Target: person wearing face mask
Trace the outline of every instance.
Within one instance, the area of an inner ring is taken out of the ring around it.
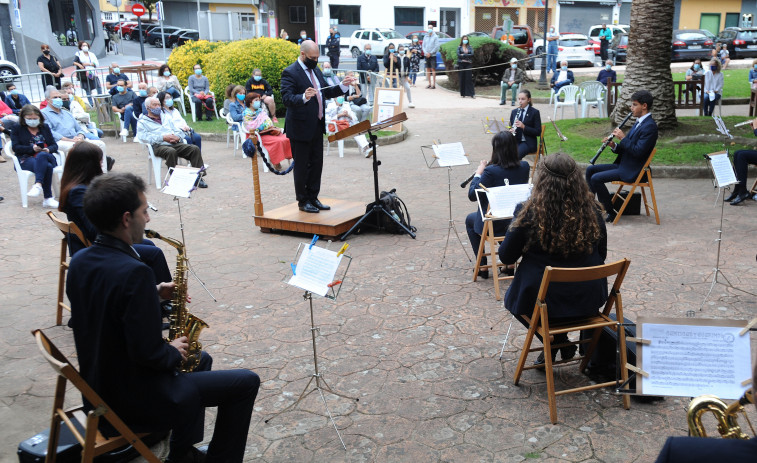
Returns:
[[[691,97],[695,104],[698,100],[699,92],[701,88],[700,84],[704,77],[704,70],[702,67],[700,59],[695,59],[691,67],[686,72],[685,79],[687,82],[686,91],[692,94]],[[757,75],[757,70],[755,70],[755,75]],[[757,60],[755,60],[756,64]]]
[[[755,59],[752,63],[752,67],[749,72],[749,76],[748,77],[750,85],[752,89],[757,89],[757,59]]]
[[[338,68],[339,64],[339,60],[341,51],[340,42],[340,35],[337,30],[336,26],[332,26],[329,30],[329,35],[326,40],[327,56],[329,57],[331,66],[333,68]]]
[[[170,129],[171,125],[176,128],[182,131],[184,135],[183,137],[187,143],[197,146],[201,151],[202,145],[202,140],[201,135],[193,131],[187,124],[181,113],[176,107],[175,103],[171,95],[166,92],[160,92],[156,95],[163,113],[161,116],[162,123],[165,127]],[[239,86],[237,88],[241,89],[243,87]]]
[[[199,63],[194,66],[194,74],[188,78],[188,86],[191,99],[195,109],[195,113],[198,121],[202,119],[202,109],[205,108],[206,120],[210,121],[214,112],[213,108],[215,104],[213,97],[209,94],[210,88],[208,78],[202,74],[202,69]]]
[[[416,86],[417,75],[418,75],[420,68],[420,64],[423,54],[422,47],[419,43],[418,35],[413,35],[411,41],[412,39],[412,44],[408,48],[408,53],[410,61],[410,68],[409,77],[412,87]]]
[[[300,45],[305,41],[311,41],[313,40],[309,37],[308,36],[306,31],[305,30],[301,30],[300,32],[300,36],[297,41],[297,44]]]
[[[69,101],[69,110],[79,123],[88,129],[90,128],[91,120],[89,113],[85,110],[84,101],[79,97],[75,95],[73,85],[71,82],[67,82],[62,85],[62,97],[67,96]],[[98,136],[102,137],[102,135],[98,133]],[[64,108],[65,106],[65,100],[64,102]]]
[[[600,71],[596,80],[606,86],[609,78],[614,84],[617,77],[616,71],[612,70],[612,59],[606,59],[604,68]]]
[[[280,33],[279,34],[279,38],[286,41],[290,41],[290,39],[289,35],[286,31],[285,29],[281,29]]]
[[[331,100],[326,109],[326,118],[327,130],[331,133],[335,133],[348,128],[358,122],[358,118],[351,108],[349,104],[342,95]],[[372,154],[368,141],[365,134],[363,134],[353,137],[356,142],[361,153],[368,157]]]
[[[730,55],[727,44],[722,44],[718,53],[717,54],[718,59],[720,60],[721,66],[723,70],[727,69],[730,62]]]
[[[139,82],[138,85],[133,102],[133,116],[135,120],[139,118],[143,111],[143,106],[144,102],[148,96],[147,85],[145,82]]]
[[[599,31],[598,38],[600,42],[600,56],[602,61],[606,61],[608,57],[608,45],[612,40],[613,36],[612,29],[607,27],[604,23]]]
[[[26,104],[31,104],[27,97],[19,92],[15,84],[11,83],[6,85],[6,93],[5,102],[12,111],[14,115],[18,115],[20,111]]]
[[[313,41],[305,41],[300,46],[300,56],[297,61],[283,70],[281,77],[281,93],[283,102],[287,109],[285,128],[286,135],[290,140],[295,161],[294,172],[294,182],[296,197],[300,210],[310,213],[317,213],[323,210],[329,210],[330,206],[323,204],[318,198],[320,190],[323,164],[323,136],[326,132],[324,113],[325,101],[345,94],[354,81],[354,77],[345,77],[338,87],[328,87],[318,66],[319,48]]]
[[[271,116],[274,123],[278,123],[278,119],[276,117],[276,105],[274,99],[273,90],[270,84],[263,78],[261,69],[254,69],[251,77],[247,81],[245,85],[245,95],[248,93],[254,92],[262,95],[263,104],[267,107],[270,116]]]
[[[75,102],[79,104],[83,110],[92,109],[88,106],[87,102],[75,93],[75,87],[73,82],[69,81],[62,84],[61,90],[66,93],[68,93],[72,101],[72,103]]]
[[[136,135],[136,122],[137,118],[133,116],[134,110],[134,102],[135,96],[133,91],[126,87],[124,79],[118,79],[115,88],[116,92],[111,98],[112,108],[114,113],[118,114],[123,122],[123,127],[120,133],[121,136],[128,136],[130,127],[135,137]],[[145,90],[145,98],[146,96],[146,88]]]
[[[559,35],[556,31],[554,26],[551,26],[546,36],[547,44],[547,71],[553,73],[557,72],[557,65],[558,45]]]
[[[422,43],[422,50],[426,59],[425,66],[426,79],[429,83],[427,86],[428,89],[435,89],[437,59],[436,55],[440,47],[439,38],[435,33],[432,25],[428,25],[428,32]]]
[[[172,72],[170,68],[167,64],[162,64],[158,70],[158,75],[156,79],[156,87],[158,91],[165,91],[171,95],[175,99],[181,98],[181,85],[177,77]]]
[[[718,101],[721,99],[724,82],[724,77],[721,71],[721,66],[720,61],[716,58],[712,58],[709,63],[709,69],[706,70],[704,76],[704,91],[705,93],[703,101],[704,116],[711,116]]]
[[[61,97],[63,105],[63,109],[71,113],[78,122],[81,128],[86,132],[88,132],[97,136],[97,138],[101,138],[105,133],[90,122],[82,122],[88,120],[89,120],[89,114],[85,112],[87,115],[87,119],[80,116],[83,111],[80,106],[69,94],[65,92],[61,92]],[[111,161],[112,158],[108,158],[108,162],[115,162],[115,160]],[[111,170],[109,166],[107,170]]]
[[[61,78],[63,75],[62,67],[58,59],[51,52],[49,44],[42,43],[41,48],[42,54],[37,58],[37,62],[40,72],[45,73],[41,76],[43,88],[47,87],[49,85],[55,86],[57,88],[61,88]]]
[[[474,81],[471,69],[473,62],[474,51],[469,43],[469,39],[467,35],[463,35],[457,50],[459,75],[460,94],[463,98],[467,96],[475,98]]]
[[[245,92],[245,88],[241,86],[235,86],[230,93],[231,102],[229,104],[228,114],[234,122],[242,122],[243,120],[245,107],[244,103],[246,94],[251,92]]]
[[[74,65],[77,70],[76,76],[80,80],[82,89],[87,93],[90,106],[94,107],[94,101],[91,95],[95,90],[98,95],[102,90],[100,81],[95,72],[95,68],[99,67],[99,62],[95,54],[90,52],[90,48],[88,43],[84,41],[78,42],[79,51],[75,54],[74,61]]]
[[[30,104],[23,107],[20,112],[18,129],[11,131],[11,145],[22,169],[35,173],[35,183],[27,193],[28,197],[37,197],[43,193],[43,207],[58,208],[58,203],[53,196],[52,187],[53,170],[57,163],[52,153],[59,150],[50,128],[45,122],[45,118],[38,108]]]
[[[372,47],[370,44],[366,44],[364,48],[364,52],[358,56],[356,69],[358,70],[362,93],[366,96],[369,105],[373,105],[373,100],[375,84],[375,80],[371,77],[370,73],[379,73],[379,67],[377,57],[372,54]]]
[[[120,67],[117,63],[113,62],[110,67],[110,73],[106,77],[106,88],[112,97],[114,95],[117,93],[116,85],[117,86],[119,80],[123,80],[126,88],[131,89],[133,85],[126,74],[122,73]]]
[[[511,106],[515,106],[516,97],[519,88],[523,80],[523,70],[518,67],[518,60],[514,56],[510,61],[510,68],[506,69],[502,76],[501,83],[500,105],[505,105],[507,98],[507,91],[510,90],[512,95],[511,98]]]
[[[345,97],[346,101],[349,102],[351,108],[358,118],[360,122],[369,118],[372,111],[372,107],[368,103],[367,99],[362,95],[359,84],[356,82],[351,85],[349,90]],[[348,71],[346,75],[354,78],[354,71]]]
[[[329,62],[325,62],[322,66],[323,68],[322,72],[325,80],[328,86],[338,85],[340,81],[339,77],[333,72],[333,68]]]
[[[247,94],[244,101],[245,110],[244,111],[243,123],[244,127],[247,132],[247,138],[257,138],[273,167],[278,171],[282,170],[282,162],[286,159],[292,160],[292,155],[291,142],[274,123],[265,111],[262,102],[262,95],[255,92]]]
[[[559,91],[560,88],[564,86],[573,84],[575,80],[574,76],[572,71],[568,69],[568,65],[567,61],[561,61],[561,67],[559,72],[554,73],[551,79],[551,85],[555,94]]]

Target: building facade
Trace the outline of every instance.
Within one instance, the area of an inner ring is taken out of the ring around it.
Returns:
[[[706,29],[716,35],[726,27],[750,27],[754,25],[753,19],[757,13],[757,0],[721,0],[717,2],[706,0],[676,0],[676,15],[674,19],[674,29]]]
[[[469,5],[471,12],[471,30],[489,33],[496,27],[504,25],[508,19],[517,25],[528,25],[534,33],[543,33],[545,6],[544,0],[470,0]],[[554,20],[557,8],[556,1],[552,0],[548,6],[548,22],[551,26]]]

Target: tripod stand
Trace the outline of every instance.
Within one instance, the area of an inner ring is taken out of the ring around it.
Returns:
[[[446,242],[440,267],[443,267],[443,263],[446,257],[446,253],[448,248],[451,232],[454,231],[455,234],[468,259],[472,264],[472,260],[468,254],[466,249],[462,241],[456,228],[455,222],[452,216],[451,191],[451,175],[452,167],[448,165],[447,169],[448,175],[448,205],[449,209],[448,230]]]

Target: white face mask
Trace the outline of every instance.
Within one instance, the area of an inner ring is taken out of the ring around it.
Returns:
[[[82,51],[87,52],[89,49],[89,47],[87,46],[83,46],[81,49]]]

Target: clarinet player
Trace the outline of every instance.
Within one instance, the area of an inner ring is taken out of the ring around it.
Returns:
[[[540,112],[532,106],[531,93],[526,89],[522,89],[518,94],[518,108],[512,111],[510,117],[510,122],[517,145],[519,159],[523,159],[526,155],[537,151],[537,137],[541,135],[541,123]]]

